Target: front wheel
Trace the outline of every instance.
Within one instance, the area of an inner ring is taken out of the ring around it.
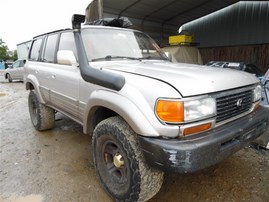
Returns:
[[[54,126],[55,118],[55,113],[53,109],[39,102],[39,101],[34,91],[30,91],[28,99],[28,104],[31,120],[36,130],[41,131],[50,129]]]
[[[11,75],[9,74],[7,74],[7,78],[10,83],[13,81]]]
[[[119,201],[127,201],[131,202],[138,201],[145,201],[153,197],[160,189],[163,181],[163,172],[152,168],[147,165],[144,158],[139,144],[136,139],[137,135],[121,117],[116,116],[107,119],[99,123],[95,129],[93,135],[93,158],[96,171],[101,182],[105,189],[114,200]]]

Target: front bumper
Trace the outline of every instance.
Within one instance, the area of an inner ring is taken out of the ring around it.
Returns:
[[[236,120],[206,132],[204,132],[197,137],[188,137],[192,139],[164,139],[152,138],[140,136],[139,139],[146,161],[152,166],[166,172],[191,173],[206,168],[219,162],[247,145],[262,134],[268,126],[268,111],[261,107],[258,110],[248,115]]]

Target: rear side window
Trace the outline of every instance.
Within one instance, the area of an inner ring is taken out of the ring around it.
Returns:
[[[52,34],[54,35],[50,35],[47,37],[44,53],[44,58],[43,56],[42,61],[52,63],[56,62],[55,61],[55,55],[57,42],[58,36],[58,34]]]
[[[77,59],[77,53],[74,40],[74,34],[71,32],[65,32],[61,34],[61,36],[59,46],[59,50],[69,50],[73,51],[74,54]]]
[[[29,58],[30,60],[34,61],[38,61],[39,59],[40,50],[41,50],[42,39],[36,39],[38,40],[34,40],[32,45],[31,52]]]

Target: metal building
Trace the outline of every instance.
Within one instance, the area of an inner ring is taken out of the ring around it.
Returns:
[[[183,30],[187,30],[194,34],[196,39],[200,43],[200,47],[232,46],[239,45],[262,44],[269,43],[269,1],[242,1],[216,12],[210,14],[206,16],[190,22],[183,25],[182,28]]]
[[[185,24],[182,27],[183,30],[187,30],[192,33],[200,44],[200,50],[205,63],[211,60],[224,60],[241,62],[252,63],[256,64],[259,67],[265,72],[269,67],[269,1],[241,1],[221,10],[213,13],[201,18]]]
[[[193,1],[185,0],[124,0],[95,0],[87,7],[86,13],[87,21],[94,18],[111,17],[128,17],[134,24],[133,28],[138,29],[147,33],[159,43],[164,43],[168,41],[168,36],[178,34],[178,30],[180,26],[186,23],[198,18],[206,15],[223,8],[228,6],[239,1],[237,0],[191,0]],[[95,5],[93,9],[89,7],[94,4],[100,6],[97,10]],[[99,15],[97,12],[99,9]]]

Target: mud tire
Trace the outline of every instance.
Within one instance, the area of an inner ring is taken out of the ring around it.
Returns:
[[[94,131],[92,144],[94,165],[99,179],[101,183],[110,196],[116,201],[124,201],[128,202],[141,201],[146,201],[153,197],[161,188],[163,180],[163,172],[149,167],[146,163],[137,138],[137,135],[121,117],[115,116],[102,121],[97,126]],[[124,162],[123,166],[119,168],[113,164],[113,156],[116,153],[120,153]]]
[[[29,111],[32,123],[34,126],[36,130],[41,131],[50,129],[54,126],[55,118],[55,111],[51,108],[39,102],[39,101],[35,93],[35,91],[31,90],[33,91],[30,91],[28,99],[28,103]]]

